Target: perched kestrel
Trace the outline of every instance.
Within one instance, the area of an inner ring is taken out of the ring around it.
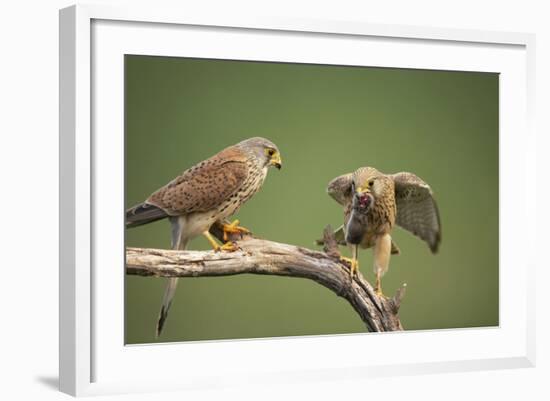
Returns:
[[[170,219],[171,229],[172,249],[184,250],[191,239],[202,234],[206,237],[214,249],[231,251],[236,249],[235,245],[227,240],[227,233],[245,233],[249,230],[239,226],[239,220],[223,225],[225,244],[221,247],[208,231],[214,222],[222,221],[233,214],[261,188],[270,166],[281,169],[281,159],[278,147],[267,139],[257,137],[248,139],[228,148],[188,169],[166,185],[154,192],[143,202],[126,211],[126,228],[135,227],[165,218]],[[156,329],[157,338],[162,331],[178,282],[178,278],[169,278],[164,295]]]
[[[344,206],[344,214],[343,239],[352,249],[351,270],[351,278],[358,267],[357,253],[359,246],[364,249],[374,247],[374,271],[376,275],[376,292],[382,296],[381,278],[389,268],[390,254],[399,254],[399,249],[392,240],[390,234],[395,223],[419,237],[426,242],[433,253],[437,252],[441,239],[441,227],[438,209],[429,185],[412,173],[403,172],[389,175],[382,173],[371,167],[362,167],[354,172],[337,177],[328,184],[327,191],[337,202]]]

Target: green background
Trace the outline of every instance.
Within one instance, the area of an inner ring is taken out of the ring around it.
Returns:
[[[399,314],[406,330],[491,326],[498,325],[498,74],[396,69],[135,56],[125,56],[126,163],[126,207],[134,205],[192,165],[247,137],[264,136],[279,146],[283,160],[283,170],[271,170],[261,191],[234,216],[261,237],[312,248],[327,223],[336,227],[343,223],[342,208],[325,193],[326,184],[334,177],[368,164],[388,173],[407,171],[416,173],[431,185],[440,209],[443,232],[440,252],[433,256],[424,242],[397,227],[392,234],[402,253],[391,258],[390,269],[382,281],[385,293],[391,296],[403,282],[409,285]],[[126,276],[126,343],[135,343],[365,332],[365,326],[346,301],[314,282],[302,279],[267,276],[242,275],[229,277],[181,279],[163,335],[155,341],[154,331],[166,279]],[[165,220],[126,231],[126,246],[170,248],[170,224]],[[360,251],[360,271],[373,283],[372,250]],[[210,249],[202,236],[190,242],[189,249]]]

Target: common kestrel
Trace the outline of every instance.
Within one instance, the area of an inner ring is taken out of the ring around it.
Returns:
[[[222,221],[233,214],[261,188],[270,166],[281,169],[281,158],[277,146],[267,139],[256,137],[248,139],[228,148],[188,169],[166,185],[154,192],[143,202],[126,211],[126,228],[135,227],[166,218],[170,219],[172,248],[183,250],[191,239],[202,234],[206,237],[215,250],[231,251],[236,249],[234,244],[227,241],[227,233],[245,233],[249,230],[239,226],[239,220],[223,225],[225,245],[220,246],[208,231],[214,222]],[[164,295],[156,329],[157,338],[161,333],[176,290],[178,278],[169,278]]]
[[[374,271],[376,275],[376,292],[382,296],[381,278],[389,268],[390,254],[399,254],[399,249],[392,240],[390,235],[395,223],[419,237],[426,242],[433,253],[437,252],[441,239],[441,227],[438,209],[431,188],[422,179],[411,173],[403,172],[387,175],[371,167],[362,167],[354,172],[337,177],[328,184],[327,191],[334,199],[344,207],[343,239],[352,249],[351,267],[350,271],[351,277],[358,268],[357,252],[359,246],[364,249],[374,247]]]

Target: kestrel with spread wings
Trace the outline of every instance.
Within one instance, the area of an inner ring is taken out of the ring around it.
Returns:
[[[277,146],[267,139],[257,137],[248,139],[228,148],[188,169],[166,185],[154,192],[143,202],[126,211],[126,227],[131,228],[166,218],[170,219],[172,248],[183,250],[191,239],[203,234],[215,250],[232,251],[236,249],[235,244],[227,241],[227,233],[248,233],[247,229],[239,226],[239,220],[223,225],[225,245],[220,246],[209,232],[210,227],[217,221],[223,222],[226,218],[232,215],[262,187],[270,166],[281,169],[281,158]],[[157,338],[161,333],[175,293],[178,278],[169,278],[164,295],[156,329]]]
[[[394,174],[384,174],[372,167],[362,167],[354,172],[337,177],[328,184],[327,193],[344,207],[344,224],[341,229],[342,239],[352,248],[352,259],[343,258],[351,264],[350,274],[352,278],[358,267],[357,255],[359,246],[364,249],[374,248],[374,271],[376,275],[376,284],[375,289],[378,295],[382,295],[381,278],[389,268],[390,254],[399,254],[399,249],[390,236],[395,223],[409,231],[427,243],[432,253],[436,253],[441,241],[441,226],[438,208],[429,185],[412,173],[403,172]]]

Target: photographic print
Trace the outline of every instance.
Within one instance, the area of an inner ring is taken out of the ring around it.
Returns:
[[[125,279],[125,340],[127,344],[363,333],[375,331],[448,329],[499,326],[499,75],[493,73],[125,55],[125,188],[127,265],[129,269]]]

